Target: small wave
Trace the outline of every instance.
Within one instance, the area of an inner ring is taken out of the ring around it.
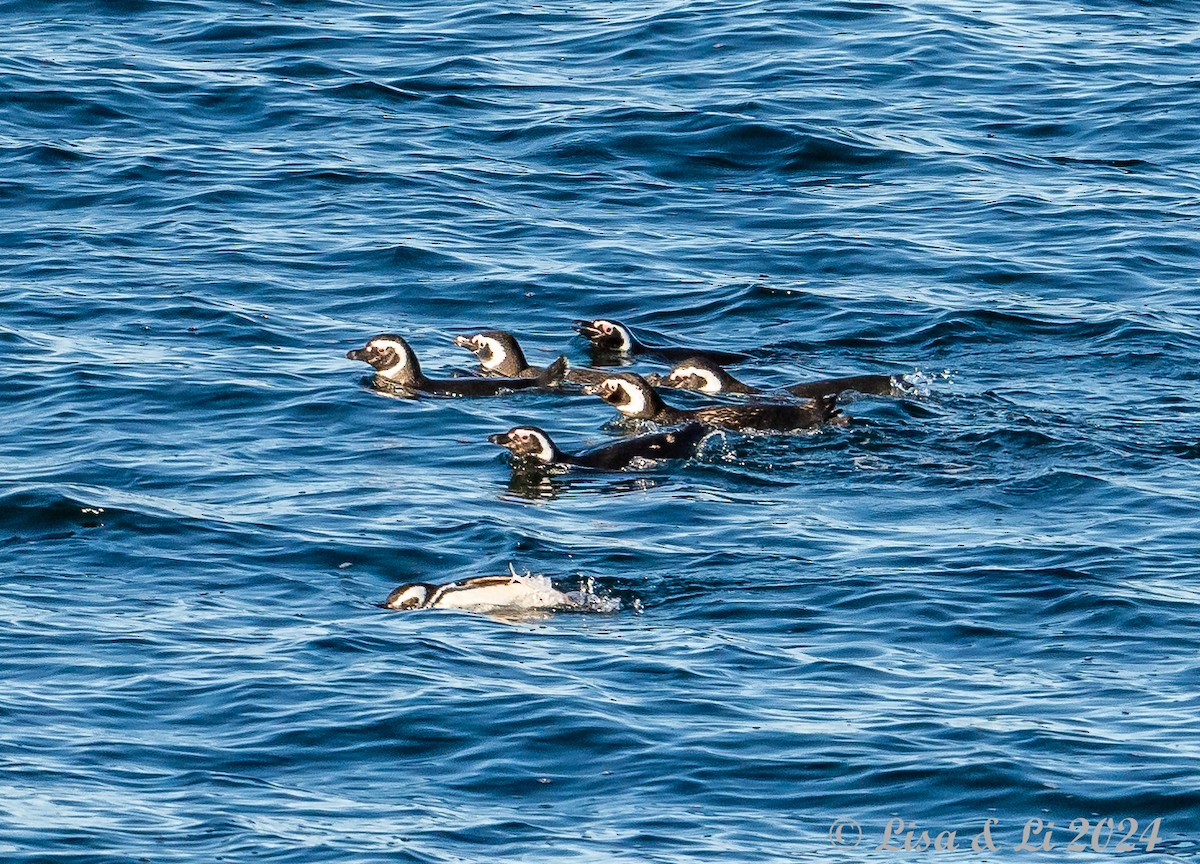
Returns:
[[[398,243],[387,245],[350,247],[322,255],[323,259],[328,262],[351,264],[369,269],[427,271],[462,271],[472,269],[471,265],[459,257],[447,252],[440,252],[412,244]]]
[[[42,143],[44,144],[33,145],[11,148],[0,147],[0,153],[7,151],[7,155],[15,161],[19,162],[23,161],[45,168],[67,168],[89,161],[91,157],[77,150],[58,144]]]
[[[35,488],[20,488],[0,495],[0,532],[13,532],[6,542],[18,542],[28,534],[40,535],[49,534],[60,535],[63,531],[68,536],[77,529],[100,527],[110,520],[123,517],[124,511],[115,508],[100,506],[96,503],[83,501],[48,490]]]
[[[403,104],[423,99],[422,95],[400,87],[372,80],[363,80],[344,84],[340,84],[324,88],[321,92],[333,98],[355,101],[367,101],[373,103],[396,103]]]
[[[571,124],[536,124],[498,131],[495,140],[559,162],[621,164],[665,180],[693,180],[699,177],[745,174],[775,174],[860,172],[864,169],[890,165],[908,156],[882,142],[851,138],[820,129],[797,128],[708,111],[674,111],[638,108],[600,110]]]

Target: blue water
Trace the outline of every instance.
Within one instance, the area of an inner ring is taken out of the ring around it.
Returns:
[[[1062,860],[1086,818],[1090,859],[1200,859],[1200,524],[1200,139],[1200,8],[1190,0],[996,3],[551,0],[542,3],[160,0],[61,1],[0,6],[1,391],[5,416],[0,446],[0,860],[7,862],[268,862]],[[740,376],[768,386],[839,374],[908,374],[916,394],[847,402],[852,425],[795,437],[713,438],[696,461],[659,470],[517,483],[487,435],[533,421],[569,450],[621,436],[612,408],[584,394],[524,393],[495,399],[406,401],[372,391],[344,353],[380,331],[405,334],[432,375],[464,374],[473,360],[450,337],[485,326],[516,331],[533,362],[589,360],[569,322],[611,316],[657,338],[752,352]],[[377,605],[395,585],[505,572],[509,564],[621,600],[622,611],[509,622],[460,612],[391,613]],[[956,854],[893,851],[895,818],[920,832],[958,831]],[[969,847],[991,817],[997,851]],[[1033,818],[1057,824],[1048,853]]]

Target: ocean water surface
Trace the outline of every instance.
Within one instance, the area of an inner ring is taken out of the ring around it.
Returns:
[[[1200,416],[1200,6],[1184,0],[1010,3],[721,0],[543,2],[58,0],[0,4],[0,236],[0,395],[0,860],[7,862],[643,862],[1200,860]],[[403,399],[376,391],[345,353],[381,331],[404,335],[431,376],[468,375],[474,359],[450,340],[483,327],[516,332],[532,362],[591,362],[570,321],[595,316],[624,321],[648,338],[750,352],[737,375],[765,387],[848,373],[907,375],[912,394],[844,400],[851,424],[793,436],[714,435],[693,461],[642,471],[515,479],[488,435],[531,422],[572,450],[629,434],[609,405],[577,392],[526,392],[488,399]],[[619,611],[508,620],[456,611],[393,612],[378,606],[395,585],[504,573],[512,565],[620,602]]]

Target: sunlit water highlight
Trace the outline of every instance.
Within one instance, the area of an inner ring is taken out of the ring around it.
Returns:
[[[302,862],[889,860],[902,853],[875,851],[891,818],[970,842],[992,817],[999,849],[988,860],[1064,860],[1072,820],[1138,820],[1135,858],[1160,817],[1156,852],[1196,860],[1200,503],[1197,71],[1200,14],[1192,3],[632,3],[625,0],[547,4],[67,0],[0,6],[0,200],[4,209],[0,387],[7,410],[0,478],[1,855],[5,861]],[[492,400],[403,400],[373,391],[343,354],[377,332],[402,332],[430,374],[465,373],[474,361],[450,339],[480,326],[516,331],[532,363],[590,361],[569,321],[602,315],[627,322],[649,337],[751,352],[738,377],[767,388],[841,374],[907,375],[916,393],[846,402],[852,425],[791,437],[719,434],[690,462],[634,473],[515,478],[487,435],[531,422],[574,451],[626,433],[611,407],[580,393],[522,393]],[[393,586],[506,572],[509,564],[620,602],[621,610],[504,622],[465,612],[396,613],[378,607]],[[1015,849],[1032,818],[1056,822],[1052,853]],[[831,846],[830,825],[846,816],[865,832],[858,848]]]

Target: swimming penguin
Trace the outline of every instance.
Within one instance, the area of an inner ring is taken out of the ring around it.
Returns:
[[[711,430],[699,423],[691,423],[678,429],[633,437],[570,454],[561,451],[542,429],[530,426],[517,426],[505,433],[488,436],[490,442],[507,448],[516,460],[531,462],[540,465],[556,465],[603,470],[621,470],[640,460],[670,460],[691,458],[700,442]]]
[[[513,378],[527,378],[536,377],[542,370],[530,366],[515,337],[505,331],[489,330],[465,336],[454,336],[453,343],[474,353],[479,360],[482,373],[486,375],[494,375]]]
[[[665,386],[678,389],[695,390],[710,394],[764,395],[767,391],[746,384],[733,377],[719,365],[701,357],[692,357],[678,364],[667,376],[650,375],[645,377],[652,386]],[[902,391],[894,377],[885,375],[861,375],[826,379],[794,385],[783,389],[786,393],[805,398],[819,398],[831,395],[837,395],[844,391],[854,391],[870,395],[896,395]]]
[[[564,609],[596,611],[615,611],[620,602],[597,596],[586,589],[566,592],[556,589],[547,577],[532,574],[518,575],[510,564],[510,575],[475,577],[440,585],[413,583],[402,585],[393,590],[381,605],[385,608],[403,611],[434,608],[486,612],[501,610],[522,611]]]
[[[488,396],[514,390],[554,386],[561,381],[568,367],[566,357],[560,357],[537,377],[525,378],[483,378],[429,379],[422,373],[415,354],[404,339],[394,334],[383,334],[374,337],[362,348],[346,352],[347,359],[366,362],[376,370],[374,384],[381,389],[394,389],[452,396]]]
[[[593,350],[601,353],[634,355],[652,357],[673,363],[693,357],[700,356],[721,364],[733,364],[751,359],[748,354],[673,346],[651,346],[640,342],[624,324],[604,319],[590,321],[578,320],[573,322],[574,329],[591,343]]]
[[[619,373],[611,376],[600,384],[585,388],[585,392],[601,397],[628,418],[652,421],[659,424],[673,424],[695,422],[737,431],[755,431],[782,432],[814,428],[826,423],[847,423],[835,406],[836,396],[827,396],[806,404],[757,403],[741,405],[717,406],[686,410],[667,405],[649,383],[635,373]]]
[[[512,378],[534,378],[543,374],[544,370],[530,365],[515,337],[506,331],[489,330],[470,335],[454,337],[454,344],[470,351],[476,355],[480,362],[482,374],[502,376]],[[600,383],[609,373],[597,370],[570,368],[566,370],[562,380],[576,384]]]

